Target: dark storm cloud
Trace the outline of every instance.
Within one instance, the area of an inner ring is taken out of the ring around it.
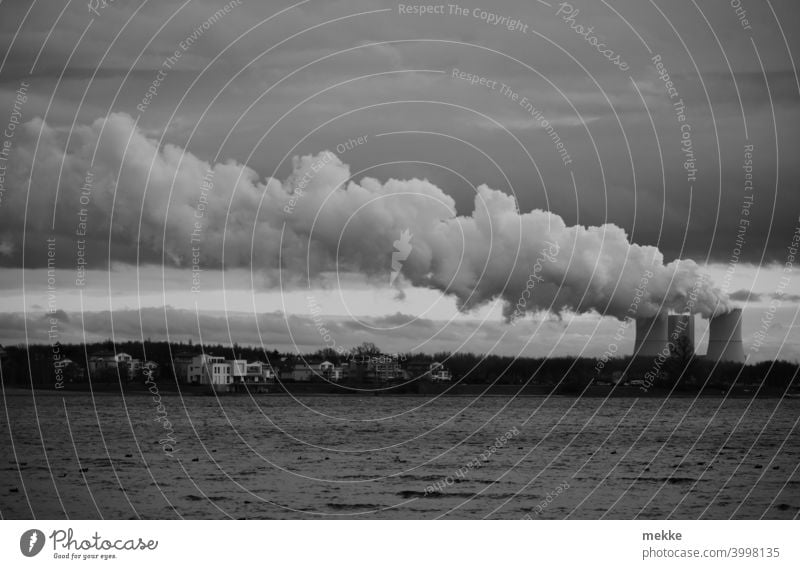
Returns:
[[[275,345],[292,352],[295,346],[302,351],[315,351],[325,344],[312,317],[295,315],[285,316],[280,313],[266,313],[255,316],[238,312],[199,312],[166,307],[135,310],[95,311],[58,316],[61,342],[80,342],[85,334],[90,341],[108,339],[136,341],[148,337],[161,338],[168,327],[172,341],[185,341],[188,337],[198,342],[201,337],[207,343],[262,345],[270,351]],[[326,318],[324,326],[344,347],[350,347],[379,338],[387,346],[400,340],[410,345],[429,334],[435,323],[422,319],[396,332],[376,331],[368,327],[385,328],[392,325],[386,318],[365,318],[365,324],[358,324],[339,318]],[[0,317],[0,338],[6,343],[16,343],[25,336],[25,316],[17,313],[2,313]],[[33,343],[47,343],[51,314],[31,313],[27,316],[28,330],[28,342]],[[459,333],[451,331],[439,338],[444,341],[457,341]],[[406,321],[413,320],[406,315]]]
[[[72,67],[64,69],[55,67],[49,68],[39,65],[32,74],[29,70],[21,69],[14,72],[9,71],[2,74],[2,82],[6,87],[15,86],[20,80],[27,80],[38,83],[42,80],[87,81],[93,77],[97,80],[118,79],[123,77],[130,72],[131,76],[151,77],[154,70],[130,70],[123,68],[92,68]]]
[[[746,302],[757,302],[761,300],[762,295],[754,292],[742,289],[729,294],[730,298],[735,301]]]
[[[772,104],[780,106],[787,106],[796,110],[798,102],[798,90],[796,70],[784,69],[783,70],[762,72],[763,71],[735,72],[733,77],[724,73],[716,73],[704,74],[703,78],[709,90],[714,92],[713,102],[722,101],[727,98],[738,106],[740,97],[743,105],[747,110],[756,107],[769,107],[771,98]],[[767,84],[769,88],[769,95],[765,97]],[[691,81],[691,77],[686,77],[686,81]],[[738,87],[738,95],[735,88]]]
[[[796,303],[800,302],[800,295],[796,294],[776,293],[772,293],[771,297],[777,300],[788,302]]]
[[[289,3],[244,3],[202,37],[169,75],[138,125],[158,143],[171,142],[210,163],[214,154],[241,162],[252,149],[255,157],[246,165],[265,178],[277,167],[280,177],[290,174],[292,154],[315,154],[354,134],[411,129],[441,131],[491,151],[502,172],[466,146],[431,136],[386,137],[348,155],[353,172],[390,159],[435,161],[462,174],[476,186],[483,183],[510,193],[512,183],[521,211],[547,207],[571,224],[598,225],[611,221],[627,230],[636,243],[658,246],[670,258],[680,257],[729,262],[741,217],[743,145],[754,144],[757,194],[741,258],[752,262],[785,260],[785,243],[793,232],[800,203],[800,174],[795,156],[800,148],[797,78],[770,11],[751,9],[755,43],[766,69],[766,81],[751,43],[727,3],[702,7],[725,49],[724,57],[698,10],[670,5],[661,7],[688,46],[692,57],[658,10],[641,2],[617,2],[614,6],[662,58],[686,102],[699,164],[698,179],[690,194],[681,165],[680,132],[670,100],[642,42],[610,9],[597,3],[575,2],[581,21],[591,26],[631,63],[630,74],[643,93],[644,104],[628,78],[577,36],[553,9],[532,2],[507,2],[490,10],[520,20],[565,50],[536,35],[511,32],[472,16],[471,8],[468,17],[410,17],[398,15],[396,2],[311,3],[288,12],[242,36],[244,30],[284,8]],[[135,108],[164,60],[194,28],[225,2],[189,2],[159,34],[158,29],[184,2],[146,3],[124,31],[122,26],[141,3],[110,4],[91,25],[66,68],[67,57],[92,17],[81,2],[68,7],[50,38],[46,38],[64,4],[38,3],[20,29],[0,77],[0,108],[9,109],[16,84],[33,66],[31,96],[24,113],[27,120],[48,113],[47,124],[61,135],[52,146],[54,160],[31,167],[17,163],[22,174],[31,169],[44,195],[57,184],[46,172],[59,169],[59,155],[76,114],[81,116],[72,143],[97,119],[105,114],[113,96],[120,91],[114,110],[137,116]],[[453,67],[505,83],[544,111],[574,155],[575,190],[547,135],[521,107],[505,95],[451,78]],[[471,213],[475,190],[434,167],[412,163],[393,166],[389,176],[408,179],[425,175],[454,198],[459,213]],[[290,152],[291,146],[321,123],[351,109],[400,99],[427,99],[472,107],[505,124],[521,143],[476,114],[436,104],[405,104],[368,110],[339,118]],[[445,74],[384,76],[352,83],[321,94],[282,121],[262,143],[258,138],[300,99],[357,75],[405,69],[436,69]],[[125,233],[111,235],[114,260],[161,263],[161,251],[146,248],[140,257]],[[28,6],[5,2],[0,23],[0,45],[10,46]],[[101,264],[109,245],[105,236],[113,218],[95,212],[90,256]],[[43,263],[37,246],[48,233],[28,212],[29,263]],[[313,60],[358,45],[345,54],[330,57],[273,88],[274,82]],[[188,83],[230,42],[235,42],[189,94]],[[132,208],[145,181],[139,179],[117,196]],[[797,6],[790,2],[773,3],[784,26],[797,14]],[[163,141],[157,141],[177,100],[187,94]],[[273,47],[291,35],[335,18],[340,19]],[[79,176],[61,180],[64,193],[81,182]],[[390,7],[390,12],[345,18],[350,14]],[[9,189],[6,204],[21,196],[25,186]],[[269,88],[271,93],[245,114],[244,109]],[[103,53],[111,47],[92,84],[88,83]],[[219,98],[202,120],[199,113],[216,94]],[[541,180],[524,153],[534,156],[543,176]],[[37,213],[53,207],[36,196]],[[2,262],[19,265],[19,250]],[[240,70],[242,74],[225,90],[222,84]],[[789,48],[797,50],[796,34],[788,34]],[[365,43],[398,40],[402,42],[372,47]],[[749,139],[744,138],[742,111],[747,118]],[[153,40],[137,62],[135,57],[149,39]],[[62,237],[72,236],[73,227],[62,227]],[[63,74],[63,81],[53,94],[55,79]],[[240,123],[220,147],[236,119]],[[195,126],[199,129],[191,141],[185,139]],[[17,221],[26,215],[15,204]],[[581,125],[575,109],[590,122]],[[430,38],[444,42],[404,41]],[[35,145],[36,131],[27,142]]]

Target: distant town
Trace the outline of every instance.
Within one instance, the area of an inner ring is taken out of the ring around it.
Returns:
[[[602,358],[523,358],[465,353],[387,354],[369,342],[344,353],[325,348],[309,354],[289,354],[249,347],[149,341],[139,342],[14,346],[0,347],[3,386],[58,390],[144,390],[155,381],[161,390],[204,394],[301,392],[310,393],[431,393],[474,394],[489,393],[564,394],[654,396],[669,393],[689,393],[728,394],[740,396],[795,396],[800,391],[799,364],[780,361],[747,365],[737,362],[716,361],[694,354],[690,348],[675,345],[669,357],[649,356]]]
[[[437,383],[452,382],[453,376],[445,365],[428,356],[421,355],[411,358],[407,355],[385,354],[369,342],[343,355],[332,350],[324,350],[305,356],[258,352],[251,348],[212,346],[205,347],[183,344],[150,343],[150,349],[131,343],[115,346],[109,342],[89,347],[60,345],[0,348],[4,379],[8,385],[28,385],[58,389],[89,384],[121,383],[131,385],[154,379],[170,380],[177,385],[205,387],[209,390],[222,393],[243,391],[270,392],[280,383],[307,384],[325,383],[338,385],[387,386],[410,380],[419,380]]]

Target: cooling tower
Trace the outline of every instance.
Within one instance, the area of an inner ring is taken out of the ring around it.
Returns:
[[[634,349],[634,356],[655,356],[662,352],[667,346],[668,336],[667,331],[668,319],[665,314],[658,314],[657,316],[646,318],[636,318],[636,333]]]
[[[674,345],[679,345],[678,343],[681,337],[685,337],[688,340],[687,345],[690,349],[691,353],[694,353],[695,341],[695,324],[694,315],[690,314],[679,314],[677,315],[670,315],[668,318],[667,332],[669,341]]]
[[[745,362],[745,358],[742,341],[741,326],[741,309],[737,308],[725,314],[714,317],[710,320],[709,329],[709,342],[707,358],[717,361]]]

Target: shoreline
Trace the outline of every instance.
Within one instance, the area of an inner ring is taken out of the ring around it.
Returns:
[[[490,387],[469,385],[467,389],[452,389],[448,392],[393,392],[389,389],[378,390],[344,391],[333,392],[322,389],[311,389],[307,386],[300,390],[277,389],[270,392],[214,392],[204,386],[202,390],[195,386],[183,386],[178,389],[161,389],[161,395],[188,397],[257,398],[272,398],[279,397],[294,398],[304,396],[343,398],[362,397],[423,398],[430,399],[443,397],[469,398],[482,397],[503,398],[520,398],[596,399],[603,398],[626,399],[723,399],[800,399],[800,393],[793,392],[787,394],[764,390],[760,393],[737,390],[729,394],[719,389],[708,389],[704,391],[675,391],[671,393],[665,389],[642,391],[638,388],[623,387],[612,390],[606,387],[589,388],[585,393],[570,393],[547,391],[538,386],[534,388],[521,388],[517,386],[500,386]],[[151,392],[138,386],[125,386],[122,390],[119,385],[87,387],[83,386],[59,389],[38,387],[33,388],[16,386],[3,388],[2,396],[22,396],[34,393],[38,396],[60,395],[76,396],[84,394],[97,395],[152,396]]]

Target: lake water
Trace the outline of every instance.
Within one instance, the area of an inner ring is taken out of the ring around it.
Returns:
[[[164,395],[160,412],[149,395],[134,395],[6,391],[0,410],[0,512],[3,518],[315,518],[338,517],[426,519],[438,518],[627,519],[636,518],[796,518],[800,509],[800,400],[645,399],[466,397],[229,396],[224,398]],[[172,424],[175,453],[170,458],[159,443],[167,434],[157,417],[167,417]]]

